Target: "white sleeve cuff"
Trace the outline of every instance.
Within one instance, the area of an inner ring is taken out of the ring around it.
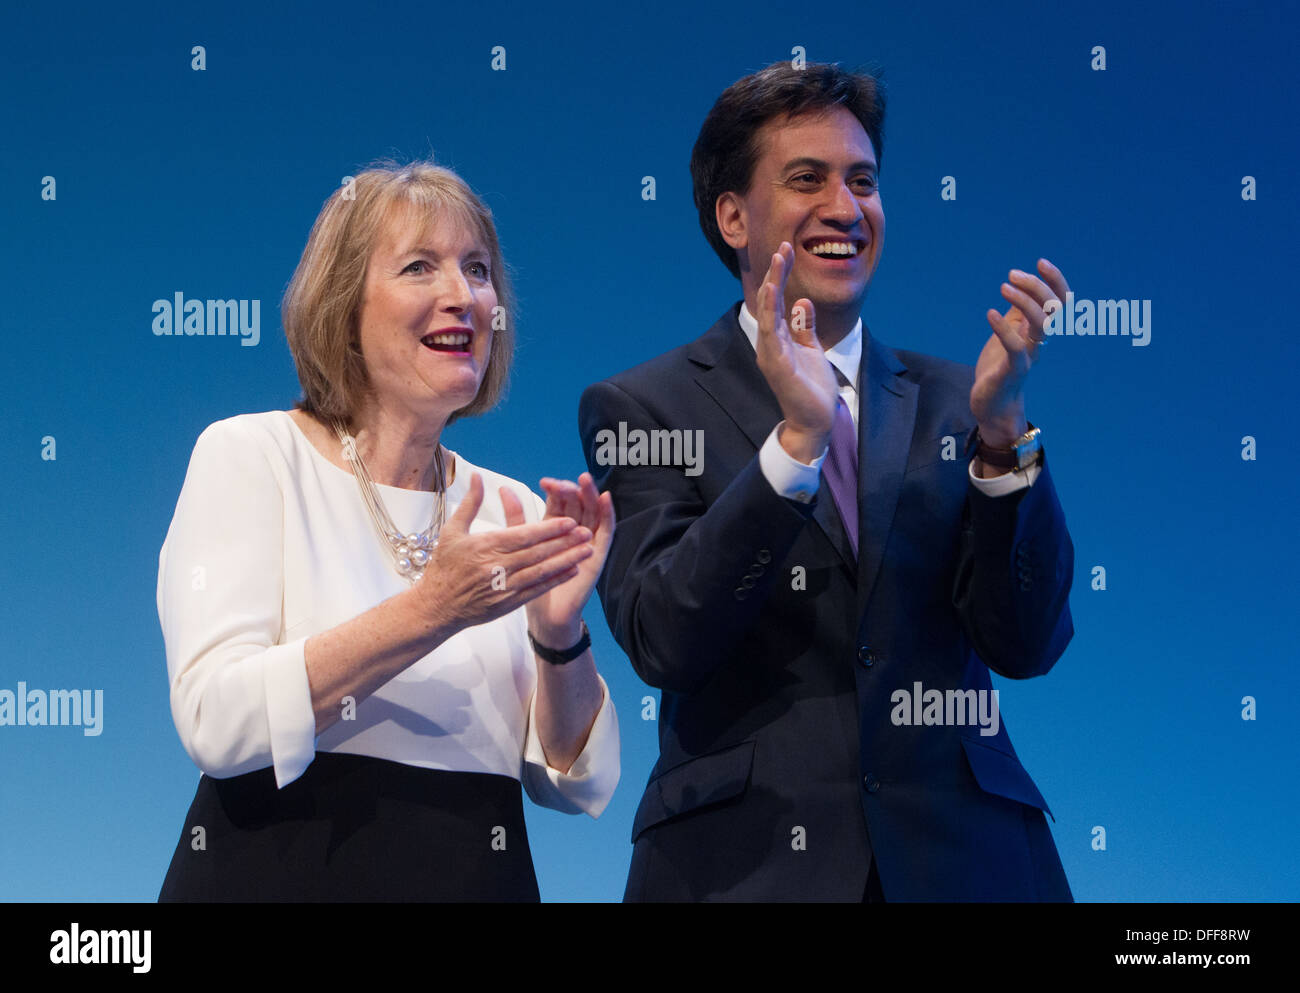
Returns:
[[[992,497],[1008,495],[1032,485],[1039,475],[1041,467],[1037,462],[1020,472],[1009,471],[991,478],[980,478],[975,475],[974,460],[972,458],[968,470],[971,481],[982,493]]]
[[[522,776],[524,785],[529,796],[542,806],[572,814],[584,812],[597,819],[609,803],[620,777],[620,739],[616,713],[606,683],[598,674],[603,694],[602,703],[583,749],[566,774],[549,766],[536,729],[536,691],[530,700]]]
[[[825,451],[809,465],[800,462],[788,454],[780,444],[778,434],[785,422],[781,421],[773,430],[761,448],[759,454],[760,467],[764,476],[778,495],[805,504],[811,502],[818,490],[821,465],[827,455]]]
[[[304,638],[268,648],[260,660],[262,666],[271,754],[278,788],[282,788],[300,777],[315,757],[316,724],[309,683],[305,667]]]

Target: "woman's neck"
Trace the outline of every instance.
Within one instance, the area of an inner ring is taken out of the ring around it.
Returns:
[[[370,403],[356,412],[349,428],[358,453],[373,481],[379,484],[414,490],[433,490],[435,486],[435,457],[439,450],[441,432],[446,422],[445,416],[436,420],[422,419],[409,410],[401,410]],[[455,467],[447,465],[444,455],[444,469],[448,474],[447,484]]]

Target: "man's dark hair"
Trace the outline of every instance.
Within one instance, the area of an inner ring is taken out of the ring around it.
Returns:
[[[814,63],[795,69],[790,62],[779,62],[737,81],[721,94],[704,121],[692,153],[690,165],[695,201],[703,234],[733,276],[741,277],[736,252],[724,241],[716,221],[716,201],[726,191],[747,195],[760,152],[757,138],[760,128],[773,118],[823,112],[839,104],[851,112],[862,125],[872,143],[878,167],[882,164],[885,97],[883,78],[878,68],[849,72],[834,64]]]

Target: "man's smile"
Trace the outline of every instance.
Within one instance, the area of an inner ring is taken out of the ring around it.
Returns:
[[[865,250],[866,244],[865,240],[858,238],[840,238],[826,236],[809,239],[803,242],[803,247],[808,253],[819,257],[837,259],[846,259],[855,257]]]

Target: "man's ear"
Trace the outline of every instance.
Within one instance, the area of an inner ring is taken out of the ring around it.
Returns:
[[[715,218],[723,240],[739,254],[744,251],[748,244],[747,219],[743,199],[733,192],[725,192],[719,196],[715,204]]]

